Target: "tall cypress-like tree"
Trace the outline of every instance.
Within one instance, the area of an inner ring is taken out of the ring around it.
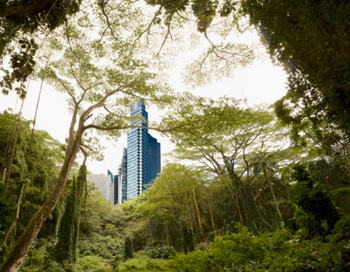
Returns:
[[[75,263],[77,258],[77,244],[79,236],[80,217],[82,204],[83,200],[83,194],[84,186],[86,182],[86,168],[85,164],[80,167],[78,177],[73,179],[72,186],[73,184],[72,192],[67,198],[65,210],[61,220],[58,236],[59,239],[54,251],[56,260],[60,262],[67,260],[70,263]]]
[[[133,250],[132,239],[131,241],[130,237],[126,237],[124,245],[123,260],[125,261],[131,258],[133,258]]]

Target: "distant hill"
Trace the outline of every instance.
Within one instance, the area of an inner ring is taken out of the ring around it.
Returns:
[[[87,176],[87,180],[92,183],[95,184],[98,189],[98,191],[102,193],[103,197],[108,200],[109,198],[109,186],[110,180],[107,175],[103,174],[88,174]]]

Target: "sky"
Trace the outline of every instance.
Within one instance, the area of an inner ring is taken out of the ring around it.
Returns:
[[[235,70],[232,78],[228,78],[215,82],[203,87],[192,89],[184,84],[182,78],[182,72],[186,64],[186,55],[178,58],[171,73],[169,73],[168,84],[178,91],[189,91],[197,95],[213,98],[218,98],[225,95],[239,99],[242,98],[246,99],[248,106],[263,103],[271,104],[283,96],[286,92],[285,86],[286,82],[286,75],[282,67],[274,66],[266,54],[260,54],[258,58],[246,67]],[[38,111],[36,129],[49,131],[50,135],[63,143],[68,134],[68,126],[70,122],[70,115],[67,109],[67,104],[65,95],[54,90],[52,86],[43,84]],[[116,174],[121,160],[123,147],[126,147],[126,133],[122,137],[115,141],[111,141],[101,138],[101,143],[106,148],[104,152],[104,160],[100,162],[89,160],[87,164],[89,171],[95,174],[107,174],[107,169]],[[29,81],[28,94],[23,105],[23,115],[25,119],[33,121],[40,88],[40,82],[34,81]],[[0,93],[0,112],[11,107],[16,114],[20,110],[22,102],[13,92],[6,96]],[[173,146],[168,139],[154,131],[150,131],[151,135],[158,139],[161,144],[162,160],[162,165],[171,160],[166,154],[171,152]],[[147,109],[150,122],[156,121],[160,121],[161,117],[155,108],[151,107]],[[249,39],[257,40],[257,34],[254,36]]]

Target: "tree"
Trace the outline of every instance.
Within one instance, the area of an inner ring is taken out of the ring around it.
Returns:
[[[70,263],[75,263],[77,259],[77,245],[79,237],[80,222],[80,218],[83,202],[84,193],[84,189],[86,185],[86,167],[84,163],[79,169],[79,173],[77,178],[73,178],[72,185],[72,192],[67,198],[65,209],[64,213],[61,219],[61,222],[58,234],[58,241],[56,245],[54,250],[55,254],[55,258],[59,263],[66,261]]]
[[[123,260],[125,261],[131,258],[133,258],[133,248],[131,239],[128,237],[126,237],[124,245]]]
[[[137,56],[136,47],[130,42],[135,40],[135,33],[137,33],[137,27],[131,19],[140,20],[139,15],[132,4],[124,3],[112,11],[122,18],[128,18],[127,20],[112,26],[106,22],[103,14],[97,12],[95,18],[102,28],[113,27],[111,32],[105,33],[98,39],[88,40],[91,38],[85,28],[87,17],[92,18],[93,14],[86,9],[76,17],[76,27],[67,23],[64,27],[63,31],[66,42],[65,47],[56,41],[51,45],[61,53],[60,60],[52,62],[39,75],[50,81],[59,89],[69,95],[72,115],[63,163],[55,185],[46,201],[33,216],[7,258],[1,271],[17,271],[22,263],[34,240],[46,220],[63,196],[65,186],[71,170],[80,149],[91,152],[94,148],[89,147],[86,133],[92,129],[110,132],[110,135],[118,136],[121,130],[130,128],[129,120],[126,116],[127,105],[133,100],[140,97],[162,104],[169,102],[169,95],[162,95],[161,85],[156,82],[155,75],[147,71],[147,66]],[[124,30],[128,25],[130,31],[127,34]],[[105,62],[98,62],[104,57]]]
[[[278,142],[285,137],[285,132],[278,129],[273,121],[273,115],[267,111],[260,109],[245,108],[240,107],[239,102],[233,99],[223,98],[217,101],[200,99],[193,103],[185,102],[186,106],[177,107],[178,111],[170,113],[164,120],[165,123],[175,123],[188,122],[189,119],[196,123],[191,131],[174,132],[171,136],[172,140],[177,146],[176,151],[180,158],[199,162],[207,167],[206,168],[228,184],[231,191],[236,202],[236,210],[240,217],[241,223],[247,226],[252,231],[272,229],[271,223],[267,222],[255,202],[254,197],[254,181],[256,177],[252,171],[251,163],[252,153],[261,149],[261,148],[273,150],[281,147],[282,142]]]
[[[280,210],[279,203],[276,196],[275,192],[273,188],[273,181],[277,181],[277,179],[275,179],[275,176],[277,168],[277,164],[272,157],[272,153],[268,153],[264,151],[258,151],[257,153],[253,154],[253,156],[251,159],[251,166],[253,170],[254,175],[259,176],[262,172],[265,182],[269,184],[268,185],[270,189],[279,218],[279,219],[281,223],[281,227],[284,228],[284,222],[282,214]]]
[[[321,142],[325,146],[331,146],[348,139],[350,134],[349,123],[350,96],[349,98],[350,57],[348,53],[350,49],[349,22],[348,17],[350,6],[348,0],[331,1],[323,0],[314,2],[299,0],[273,0],[269,1],[245,0],[239,2],[230,0],[216,1],[208,1],[196,0],[192,1],[146,0],[148,4],[160,6],[160,10],[164,10],[165,21],[169,23],[179,13],[185,13],[189,7],[197,20],[198,31],[206,33],[215,17],[222,16],[239,23],[240,18],[248,16],[250,23],[256,27],[271,57],[275,63],[283,65],[289,75],[288,84],[288,93],[275,104],[275,111],[278,117],[287,124],[292,126],[292,137],[296,142],[305,139],[305,131],[307,138],[311,136]]]
[[[210,231],[215,231],[211,227],[211,220],[213,220],[213,215],[208,207],[211,200],[208,196],[209,184],[207,174],[205,170],[178,164],[167,164],[162,170],[160,175],[146,193],[146,199],[137,206],[137,213],[142,215],[143,219],[146,223],[144,228],[146,233],[150,233],[151,244],[157,245],[157,243],[174,247],[179,250],[184,250],[193,249],[195,242],[199,242],[205,239]],[[205,216],[205,214],[211,214],[211,216]]]

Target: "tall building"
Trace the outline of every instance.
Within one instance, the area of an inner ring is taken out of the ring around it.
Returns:
[[[108,176],[110,180],[109,187],[109,200],[113,205],[122,203],[127,200],[127,194],[126,196],[127,188],[127,149],[125,148],[124,147],[122,161],[118,169],[118,173],[117,175],[113,175],[113,174],[109,169],[108,172]]]
[[[119,169],[118,170],[118,202],[116,203],[122,203],[127,200],[127,149],[125,148],[124,147],[122,161]]]
[[[118,183],[116,182],[118,179],[118,177],[113,175],[113,173],[109,170],[108,169],[107,173],[109,180],[110,178],[109,187],[109,200],[114,206],[116,203],[117,196],[116,192],[118,189]]]
[[[127,136],[127,148],[124,147],[122,161],[118,169],[118,174],[114,176],[108,169],[108,175],[110,178],[110,193],[109,198],[111,203],[114,204],[122,203],[128,199],[140,195],[150,184],[157,176],[160,172],[161,168],[161,154],[160,145],[155,138],[150,135],[147,128],[148,124],[148,114],[143,99],[138,99],[131,106],[131,116],[135,116],[135,121],[131,122],[131,126],[138,126],[135,128],[131,129]]]
[[[114,205],[115,205],[115,196],[114,192],[115,186],[114,180],[113,182],[109,182],[109,196],[108,200]]]
[[[148,124],[148,114],[143,99],[137,99],[131,106],[131,116],[136,116],[141,117],[130,123],[131,125],[140,127],[131,129],[127,136],[127,190],[126,194],[128,199],[140,195],[157,176],[160,171],[161,166],[160,163],[160,145],[155,138],[150,135],[147,128]]]

